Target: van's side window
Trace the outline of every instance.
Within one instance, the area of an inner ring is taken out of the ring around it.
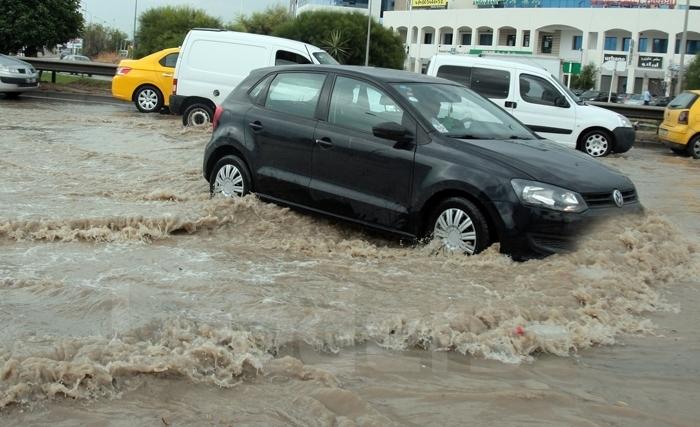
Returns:
[[[180,53],[172,53],[167,55],[158,62],[164,67],[173,68],[177,67],[176,66],[177,61],[179,54]]]
[[[280,73],[273,81],[269,89],[265,107],[271,110],[308,118],[313,118],[315,113],[321,90],[326,78],[326,74],[314,73]]]
[[[439,67],[437,74],[438,77],[444,78],[458,83],[468,87],[470,86],[471,74],[471,67],[454,66],[448,65],[444,65]]]
[[[527,74],[521,74],[519,78],[519,89],[521,98],[526,102],[536,104],[551,106],[556,106],[555,99],[562,96],[558,90],[549,82],[543,78]]]
[[[301,55],[291,52],[283,50],[278,50],[276,54],[275,64],[276,66],[283,65],[306,64],[311,64],[311,61],[307,58]]]
[[[510,85],[510,72],[501,70],[473,67],[471,75],[471,83],[470,88],[485,97],[495,99],[504,99],[508,97]]]

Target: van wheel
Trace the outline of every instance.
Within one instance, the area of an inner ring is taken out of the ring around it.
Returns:
[[[687,154],[691,156],[695,159],[700,159],[700,135],[699,135],[697,136],[696,136],[688,143],[687,148]]]
[[[585,133],[581,139],[581,150],[593,157],[602,157],[606,156],[611,152],[612,146],[612,139],[609,133],[602,130],[595,129]]]
[[[208,105],[197,103],[191,105],[184,111],[182,120],[184,126],[205,126],[211,123],[213,115],[213,110]]]
[[[134,98],[135,105],[140,112],[145,113],[150,113],[160,111],[164,102],[163,96],[158,89],[152,86],[143,86],[135,93]]]
[[[209,179],[210,187],[210,196],[214,197],[218,195],[228,198],[234,198],[243,197],[251,191],[251,183],[250,174],[246,165],[239,157],[233,155],[229,155],[220,159],[213,168]]]
[[[469,255],[478,254],[491,244],[487,221],[482,212],[472,202],[460,197],[453,197],[445,200],[438,205],[433,212],[428,223],[428,229],[432,239],[440,241],[440,250],[445,253],[461,253]]]

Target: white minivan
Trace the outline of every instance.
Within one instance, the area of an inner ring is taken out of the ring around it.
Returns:
[[[611,111],[584,103],[550,73],[542,68],[517,62],[483,58],[475,56],[437,55],[432,58],[427,73],[460,83],[489,99],[510,113],[540,136],[585,152],[594,157],[605,156],[611,152],[622,153],[628,151],[634,143],[635,133],[632,124],[626,117]]]
[[[211,122],[216,106],[222,103],[234,88],[254,69],[278,65],[301,64],[338,64],[329,54],[317,47],[302,42],[269,36],[214,29],[193,29],[186,35],[177,61],[174,75],[172,96],[170,98],[170,111],[175,114],[182,114],[184,126],[201,125]]]

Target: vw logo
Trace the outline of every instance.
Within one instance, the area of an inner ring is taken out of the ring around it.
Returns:
[[[624,203],[624,199],[622,194],[619,190],[615,189],[613,192],[613,200],[616,206],[621,208],[622,207]]]

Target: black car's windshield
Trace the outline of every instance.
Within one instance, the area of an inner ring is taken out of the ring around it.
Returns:
[[[470,90],[460,86],[436,83],[397,83],[392,85],[404,98],[414,105],[421,115],[439,132],[447,136],[466,139],[537,139],[530,131],[511,116],[494,104]]]

